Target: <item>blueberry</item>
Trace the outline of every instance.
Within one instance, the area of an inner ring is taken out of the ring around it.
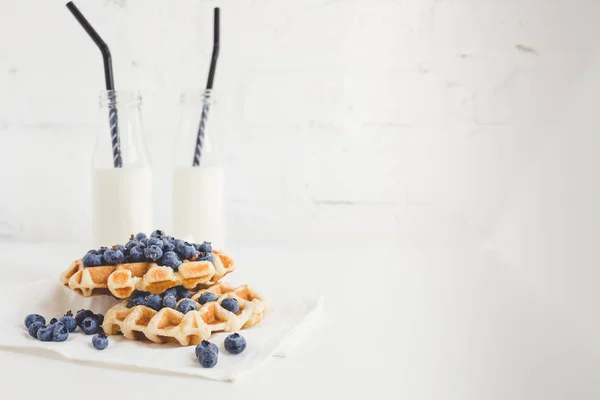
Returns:
[[[157,311],[159,311],[162,307],[162,299],[160,295],[156,294],[153,294],[146,296],[145,300],[144,305]]]
[[[226,298],[221,301],[221,306],[227,310],[235,314],[237,314],[239,310],[239,305],[236,299],[232,298]]]
[[[129,261],[132,262],[143,262],[145,261],[144,248],[143,248],[139,245],[130,249],[129,254]]]
[[[121,245],[117,245],[113,246],[113,248],[115,250],[119,250],[120,251],[124,254],[125,254],[126,250],[125,246]],[[115,246],[117,248],[115,249],[114,248]]]
[[[233,333],[225,338],[224,342],[224,346],[227,351],[232,354],[238,354],[244,351],[246,347],[246,342],[245,338],[237,333]]]
[[[215,294],[211,292],[205,292],[201,294],[198,300],[198,301],[201,305],[205,304],[209,302],[213,302],[217,300],[217,298]]]
[[[148,246],[148,247],[144,249],[144,254],[147,260],[151,261],[155,261],[162,257],[163,253],[161,248],[157,246]]]
[[[142,243],[140,241],[136,240],[131,240],[127,242],[125,246],[126,251],[129,251],[134,247],[138,246]]]
[[[54,326],[52,325],[48,325],[39,328],[36,335],[39,340],[44,342],[51,341],[54,328]]]
[[[176,246],[176,250],[177,249],[179,245],[180,246],[185,245],[185,242],[183,240],[179,239],[176,239],[171,242]]]
[[[208,253],[212,252],[212,247],[211,242],[206,242],[206,241],[199,245],[198,251],[201,252]]]
[[[69,333],[75,331],[77,324],[76,320],[71,311],[69,311],[62,317],[61,317],[59,321],[63,323],[67,328]]]
[[[155,230],[155,231],[151,233],[151,238],[159,238],[165,235],[164,231],[160,230]]]
[[[83,257],[83,263],[84,267],[88,267],[101,266],[103,263],[103,256],[100,254],[96,254],[89,252]]]
[[[62,342],[66,340],[67,339],[69,335],[69,331],[67,327],[61,322],[57,322],[53,327],[52,336],[52,340],[56,342]]]
[[[177,288],[176,286],[177,294],[177,298],[180,299],[185,298],[189,298],[191,297],[191,293],[189,290],[182,286],[178,286]]]
[[[198,253],[194,247],[190,244],[186,244],[182,246],[179,246],[177,253],[182,260],[190,260],[196,256],[198,255]]]
[[[176,297],[177,299],[177,287],[171,287],[163,292],[163,296],[172,295]]]
[[[99,328],[97,319],[93,316],[84,319],[80,327],[85,334],[88,335],[97,333]]]
[[[214,263],[214,257],[212,253],[210,252],[206,253],[199,253],[199,256],[197,261],[209,261],[212,263]]]
[[[166,295],[165,295],[162,301],[162,305],[165,307],[171,308],[175,309],[176,307],[177,300],[174,294],[168,294]]]
[[[109,342],[107,336],[101,333],[99,333],[92,338],[92,343],[95,349],[102,350],[104,349],[108,346]]]
[[[163,239],[163,248],[162,248],[164,253],[168,252],[172,251],[171,252],[175,250],[175,245],[173,242],[165,241]]]
[[[209,348],[203,348],[197,353],[197,357],[199,362],[202,367],[206,368],[210,368],[214,367],[217,363],[218,358],[218,354]]]
[[[182,262],[181,261],[176,253],[172,251],[168,251],[163,254],[161,264],[169,267],[177,271]]]
[[[194,256],[198,255],[198,253],[194,247],[194,246],[186,242],[181,242],[176,245],[176,251],[179,256],[182,260],[189,260],[193,258]]]
[[[40,322],[44,325],[46,322],[44,317],[38,314],[31,314],[27,315],[24,321],[25,327],[29,328],[32,323],[36,322]]]
[[[216,353],[216,354],[220,353],[218,348],[215,344],[205,340],[204,340],[196,346],[195,351],[196,357],[199,357],[199,353],[205,349],[209,349]]]
[[[137,296],[130,300],[129,305],[128,303],[128,308],[130,308],[141,305],[145,304],[145,296]]]
[[[77,326],[79,326],[81,329],[81,325],[84,319],[88,317],[93,317],[94,315],[94,313],[90,310],[86,310],[82,309],[78,311],[75,317],[76,322]]]
[[[106,247],[101,247],[98,251],[97,249],[97,254],[102,255],[103,255],[106,250],[108,250],[108,248]]]
[[[147,246],[157,246],[161,248],[161,250],[164,244],[162,240],[158,238],[154,237],[149,239],[148,240]]]
[[[195,310],[196,306],[196,304],[193,300],[185,299],[180,302],[177,307],[177,310],[182,313],[185,314],[190,311]]]
[[[49,325],[53,325],[57,323],[58,321],[58,319],[56,318],[52,318],[49,322],[48,326]]]
[[[109,249],[104,252],[103,257],[105,263],[109,265],[115,265],[119,264],[123,261],[124,257],[124,253],[115,246],[114,245],[113,249]]]
[[[104,315],[102,314],[96,314],[94,315],[97,321],[98,325],[99,326],[101,327],[104,321]]]
[[[33,337],[33,338],[37,338],[37,333],[39,329],[45,326],[40,320],[39,320],[30,324],[28,329],[29,335]]]
[[[137,233],[134,238],[135,240],[140,241],[147,238],[146,234],[142,232],[138,233]]]

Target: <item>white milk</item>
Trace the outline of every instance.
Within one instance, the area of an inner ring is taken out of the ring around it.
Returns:
[[[210,241],[215,249],[225,248],[224,225],[224,168],[219,166],[212,167],[173,167],[172,215],[173,219],[173,236],[178,237],[191,237],[194,242],[199,243]]]
[[[92,175],[92,216],[94,245],[98,247],[126,243],[131,234],[140,232],[150,233],[153,229],[152,173],[149,167],[94,169]]]

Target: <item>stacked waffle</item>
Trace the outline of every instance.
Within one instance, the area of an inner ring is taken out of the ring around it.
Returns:
[[[81,296],[110,295],[124,300],[110,309],[106,314],[102,328],[107,335],[121,334],[132,340],[147,339],[157,343],[174,342],[184,346],[196,344],[209,338],[213,332],[232,332],[259,324],[268,308],[266,300],[253,289],[245,285],[236,288],[219,281],[225,276],[235,270],[234,260],[221,251],[213,250],[210,243],[194,244],[178,240],[159,231],[154,231],[149,239],[142,233],[131,237],[124,246],[118,245],[88,252],[83,258],[74,261],[68,269],[61,274],[61,283]],[[228,306],[232,301],[237,303],[234,308]],[[172,296],[169,300],[161,301],[168,295]]]

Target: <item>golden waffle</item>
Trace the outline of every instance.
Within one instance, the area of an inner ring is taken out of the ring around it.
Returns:
[[[142,305],[135,306],[131,308],[127,307],[129,300],[124,301],[107,310],[102,327],[106,335],[114,335],[120,332],[130,340],[140,340],[147,339],[156,343],[165,343],[169,342],[178,343],[183,346],[195,345],[209,338],[213,332],[231,332],[254,326],[261,321],[268,310],[268,303],[263,297],[246,285],[235,288],[227,283],[219,283],[205,290],[201,290],[191,298],[196,301],[202,293],[209,291],[214,293],[217,297],[217,301],[201,305],[196,302],[196,310],[190,311],[184,314],[174,309],[165,307],[158,311]],[[229,297],[236,299],[240,308],[236,315],[219,305],[222,300]],[[181,299],[178,303],[186,299]]]
[[[213,285],[236,268],[233,259],[219,251],[213,250],[214,263],[209,261],[183,261],[176,272],[169,267],[147,262],[135,263],[127,263],[114,266],[100,266],[84,268],[82,259],[74,261],[68,269],[62,273],[60,279],[62,284],[68,287],[80,295],[86,297],[102,294],[111,294],[118,298],[125,298],[131,295],[135,290],[148,292],[156,294],[161,293],[169,288],[181,285],[190,290],[196,290]]]

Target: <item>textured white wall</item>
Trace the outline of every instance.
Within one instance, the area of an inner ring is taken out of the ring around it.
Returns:
[[[229,233],[232,242],[254,244],[327,241],[335,237],[348,242],[419,240],[455,241],[459,233],[480,240],[491,236],[517,180],[550,140],[549,127],[580,100],[573,92],[583,71],[594,68],[600,2],[592,0],[296,0],[212,1],[190,0],[81,0],[76,3],[111,46],[118,88],[142,90],[144,122],[156,172],[157,226],[170,227],[169,145],[177,125],[179,89],[204,86],[210,54],[212,6],[222,7],[222,46],[215,86],[221,93],[220,108],[228,113],[231,130],[227,132]],[[13,239],[72,241],[90,236],[88,165],[99,115],[95,98],[104,85],[100,54],[61,2],[0,0],[0,235]]]

